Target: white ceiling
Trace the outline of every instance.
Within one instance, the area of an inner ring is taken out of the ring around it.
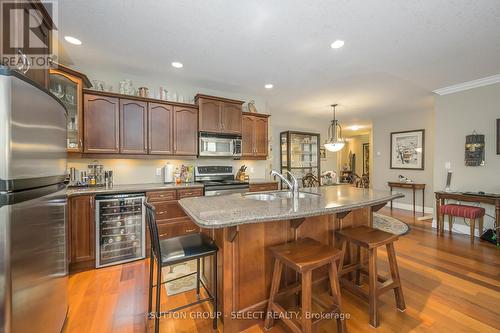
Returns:
[[[217,90],[245,93],[266,98],[271,111],[306,114],[316,118],[331,118],[330,103],[339,103],[339,118],[355,123],[369,123],[369,119],[377,114],[401,111],[418,111],[432,107],[432,91],[438,88],[500,73],[500,0],[337,0],[333,1],[291,0],[209,0],[154,1],[150,0],[59,0],[59,36],[72,35],[84,41],[81,47],[64,44],[65,52],[77,68],[90,66],[147,77],[166,77],[170,81]],[[328,46],[336,39],[345,40],[345,46],[337,51]],[[173,69],[169,64],[175,60],[185,64],[182,70]],[[263,85],[272,82],[275,88],[268,92]]]

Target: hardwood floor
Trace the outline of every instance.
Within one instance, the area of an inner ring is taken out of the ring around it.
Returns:
[[[407,310],[403,313],[396,310],[393,293],[386,293],[380,297],[380,327],[375,329],[368,326],[368,305],[342,289],[344,309],[351,316],[347,323],[350,332],[500,332],[500,249],[476,239],[475,245],[470,244],[469,237],[456,234],[437,236],[429,221],[417,221],[411,212],[395,209],[392,215],[408,223],[413,229],[395,244]],[[144,260],[133,263],[74,274],[69,279],[69,312],[65,332],[152,332],[152,323],[146,320],[147,299],[148,261]],[[189,316],[195,311],[203,311],[207,305],[198,305],[179,314],[182,318],[161,319],[160,331],[164,333],[195,332],[211,332],[211,319],[194,319]],[[168,297],[162,295],[162,309],[178,306],[194,299],[194,292]],[[335,323],[323,320],[317,328],[317,332],[336,332]],[[382,274],[387,274],[387,257],[385,251],[380,250],[379,265]],[[277,333],[287,332],[279,320],[271,332]],[[247,333],[265,332],[261,324],[250,328]],[[390,215],[390,209],[383,208],[380,213]]]

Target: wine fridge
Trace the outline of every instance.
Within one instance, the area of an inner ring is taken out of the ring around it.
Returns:
[[[137,193],[135,194],[100,195],[96,196],[96,210],[95,215],[96,219],[96,267],[103,267],[145,258],[145,211],[143,206],[145,198],[144,193]]]

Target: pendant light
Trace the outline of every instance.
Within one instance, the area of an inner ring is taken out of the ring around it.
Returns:
[[[342,150],[345,145],[345,141],[342,137],[342,129],[339,123],[336,119],[336,108],[338,104],[334,104],[330,106],[334,107],[333,108],[333,119],[328,130],[328,139],[324,145],[326,149],[332,152],[336,152]]]

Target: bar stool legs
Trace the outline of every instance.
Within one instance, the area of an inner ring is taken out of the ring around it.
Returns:
[[[341,296],[336,263],[341,257],[341,251],[328,246],[309,238],[296,241],[269,248],[275,258],[273,275],[264,326],[267,331],[273,327],[275,314],[279,314],[279,318],[294,333],[312,333],[313,325],[322,319],[335,315],[337,331],[343,333],[347,332],[346,324],[343,317]],[[312,271],[326,266],[328,270],[328,277],[331,294],[327,299],[313,295]],[[300,313],[300,319],[295,317],[281,305],[277,301],[277,296],[291,295],[300,291],[301,296]],[[279,288],[284,265],[298,273],[301,278],[300,282],[286,288],[280,293]],[[320,310],[320,312],[313,312],[313,302],[315,310]]]
[[[396,305],[399,311],[405,311],[406,307],[401,284],[400,281],[399,271],[397,263],[395,251],[393,242],[386,245],[388,256],[389,266],[392,280],[398,285],[394,289],[395,298],[396,300]]]
[[[275,259],[273,275],[270,294],[269,300],[268,302],[267,313],[264,326],[266,329],[270,329],[274,324],[274,318],[273,313],[272,306],[274,302],[276,295],[278,292],[280,284],[283,265],[279,260]]]
[[[377,248],[369,249],[369,277],[368,275],[369,281],[369,317],[370,325],[374,327],[379,327],[378,309],[378,305],[377,284],[378,280],[377,265]]]
[[[309,270],[302,273],[302,283],[301,281],[302,286],[301,295],[302,293],[301,302],[302,307],[301,312],[301,316],[302,332],[307,333],[312,333],[312,320],[309,316],[312,312],[312,271]]]
[[[369,324],[373,327],[378,327],[380,323],[378,307],[378,296],[392,289],[394,292],[397,310],[404,311],[406,307],[401,284],[394,246],[397,236],[375,229],[367,227],[357,227],[336,232],[341,236],[341,246],[343,255],[339,267],[339,274],[343,287],[355,295],[367,300],[369,305]],[[387,250],[390,273],[390,280],[378,275],[377,260],[377,249],[385,245]],[[350,244],[356,248],[356,260],[352,260],[347,264],[343,263],[346,256],[346,249]],[[364,289],[360,288],[359,283],[358,273],[368,274],[368,294]],[[365,249],[368,254],[368,273],[363,266],[363,261],[360,254],[361,248]],[[355,277],[354,282],[347,277],[355,273]]]
[[[337,305],[339,309],[342,309],[342,301],[340,295],[341,295],[340,286],[338,275],[337,267],[335,263],[332,263],[329,268],[329,277],[332,294]],[[346,321],[338,319],[336,322],[337,328],[337,332],[347,332]]]

